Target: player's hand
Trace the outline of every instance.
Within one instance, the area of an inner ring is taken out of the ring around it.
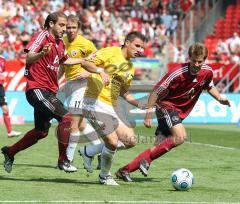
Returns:
[[[42,56],[44,56],[49,53],[52,47],[52,43],[50,43],[45,45],[44,44],[42,51],[41,52]]]
[[[101,72],[100,75],[102,79],[105,86],[109,85],[110,81],[110,78],[108,74],[104,72]]]
[[[76,78],[79,80],[84,80],[88,78],[91,74],[90,72],[84,71],[86,72],[81,72],[83,73],[78,74]]]
[[[230,108],[231,105],[229,100],[225,98],[220,98],[219,101],[222,105],[228,105]]]
[[[149,109],[148,109],[144,119],[144,123],[145,127],[150,128],[151,128],[152,124],[152,119],[153,109],[151,108]]]

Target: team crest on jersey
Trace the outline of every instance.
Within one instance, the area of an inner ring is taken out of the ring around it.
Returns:
[[[77,55],[77,51],[76,50],[72,50],[71,53],[72,58],[73,57]]]
[[[206,82],[204,79],[200,84],[200,86],[203,86]]]

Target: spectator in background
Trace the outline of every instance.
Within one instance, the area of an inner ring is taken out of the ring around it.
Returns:
[[[231,38],[227,39],[226,43],[228,44],[231,55],[230,58],[230,62],[236,64],[234,63],[239,63],[240,61],[239,55],[240,53],[240,38],[237,32],[234,32],[233,36]]]
[[[9,138],[13,137],[18,136],[22,133],[20,132],[19,132],[12,130],[11,119],[10,121],[9,111],[6,100],[5,93],[3,85],[4,81],[4,74],[6,63],[6,61],[4,57],[0,55],[0,104],[3,114],[3,120],[5,125],[7,129],[7,133],[8,137]]]
[[[214,57],[217,62],[224,63],[228,62],[229,63],[230,56],[230,52],[227,44],[226,41],[225,41],[221,39],[219,39],[217,44],[216,46],[216,50],[214,54],[215,55]]]
[[[240,53],[240,38],[237,32],[235,32],[234,31],[233,36],[228,39],[227,39],[226,43],[228,44],[229,48],[231,54],[236,54]]]

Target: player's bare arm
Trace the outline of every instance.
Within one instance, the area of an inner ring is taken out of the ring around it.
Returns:
[[[86,71],[83,72],[76,76],[76,78],[80,80],[84,80],[88,78],[91,74],[90,72]]]
[[[27,53],[26,59],[26,63],[29,64],[30,64],[36,61],[44,56],[49,53],[52,47],[52,43],[51,43],[44,45],[41,51],[37,53],[33,52],[31,52]]]
[[[146,104],[142,103],[140,103],[142,102],[138,100],[131,94],[129,93],[131,92],[123,90],[121,93],[121,96],[129,103],[134,106],[139,108],[140,109],[146,109]]]
[[[83,59],[81,65],[83,68],[92,73],[99,73],[103,81],[104,85],[108,85],[110,81],[109,75],[104,71],[104,69],[97,66],[92,62],[88,61]]]
[[[83,60],[82,58],[68,58],[67,60],[63,62],[63,65],[72,65],[81,64]]]
[[[222,98],[220,94],[217,89],[213,86],[214,87],[211,87],[208,91],[208,93],[220,103],[223,105],[226,105],[230,107],[231,106],[230,101],[226,98]]]
[[[155,105],[158,98],[158,92],[154,90],[150,95],[148,99],[147,107],[148,109],[153,107]]]

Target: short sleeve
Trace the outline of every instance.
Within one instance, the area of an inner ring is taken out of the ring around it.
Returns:
[[[28,53],[29,52],[33,52],[37,53],[43,46],[44,42],[45,44],[46,37],[48,33],[47,31],[37,32],[31,39],[30,42],[29,42],[24,50],[24,52]]]
[[[104,64],[113,54],[109,48],[103,48],[99,50],[89,55],[90,56],[85,59],[88,61],[93,62],[96,66],[103,65],[104,65]]]
[[[87,51],[87,55],[88,55],[97,51],[97,49],[94,44],[90,41],[89,42],[89,43]]]

